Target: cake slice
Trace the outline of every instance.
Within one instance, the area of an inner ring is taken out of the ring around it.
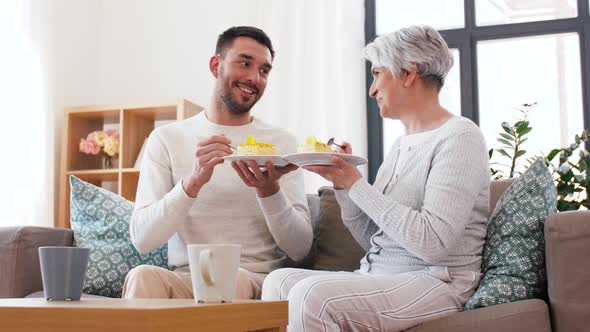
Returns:
[[[306,144],[298,147],[298,152],[300,153],[315,152],[333,152],[333,151],[328,145],[317,140],[315,136],[310,136],[306,138]]]
[[[276,155],[276,151],[273,144],[257,142],[255,136],[248,136],[245,144],[238,145],[237,151],[238,155]]]

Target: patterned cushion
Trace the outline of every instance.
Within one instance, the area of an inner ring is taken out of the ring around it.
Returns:
[[[167,244],[146,255],[142,255],[135,249],[130,240],[129,229],[129,222],[133,209],[133,203],[109,191],[85,182],[74,176],[70,176],[71,194],[71,226],[74,232],[74,245],[91,249],[83,293],[112,297],[120,297],[124,280],[129,270],[139,265],[144,264],[154,265],[167,268]]]
[[[545,299],[547,286],[544,249],[544,221],[548,216],[556,211],[557,194],[552,177],[542,158],[538,158],[525,173],[512,184],[498,201],[488,226],[486,243],[483,255],[483,269],[484,275],[477,290],[464,306],[466,310],[503,303],[535,298]]]

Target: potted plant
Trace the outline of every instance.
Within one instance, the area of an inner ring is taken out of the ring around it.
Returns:
[[[537,103],[522,104],[522,108],[517,109],[522,115],[512,123],[505,122],[501,123],[502,130],[496,140],[503,145],[499,148],[489,150],[491,178],[495,179],[510,178],[520,175],[537,157],[544,157],[546,163],[554,178],[558,195],[557,209],[560,211],[577,210],[581,207],[590,208],[590,200],[588,196],[590,185],[590,153],[585,144],[590,134],[590,129],[584,130],[580,135],[576,134],[573,143],[566,147],[552,149],[546,156],[540,155],[528,158],[523,162],[523,157],[526,153],[522,145],[527,139],[526,135],[530,133],[532,129],[527,118],[529,112]],[[496,151],[502,161],[491,161]]]

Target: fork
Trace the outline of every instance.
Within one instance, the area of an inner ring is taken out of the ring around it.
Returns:
[[[345,148],[341,145],[338,144],[334,142],[334,138],[332,138],[334,137],[330,138],[326,144],[329,146],[334,145],[338,147],[343,150],[345,150]]]

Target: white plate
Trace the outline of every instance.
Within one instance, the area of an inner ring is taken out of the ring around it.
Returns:
[[[334,165],[331,160],[331,157],[334,155],[338,156],[346,160],[356,166],[361,165],[367,163],[367,159],[359,156],[352,155],[339,153],[321,152],[311,152],[309,153],[299,153],[291,154],[283,156],[283,159],[290,163],[294,164],[300,167],[311,165]]]
[[[255,156],[249,155],[232,155],[226,156],[223,159],[230,162],[234,161],[245,160],[243,161],[255,160],[258,166],[265,166],[265,163],[268,161],[272,162],[274,166],[279,167],[283,167],[289,164],[283,157],[276,155],[259,155]]]

